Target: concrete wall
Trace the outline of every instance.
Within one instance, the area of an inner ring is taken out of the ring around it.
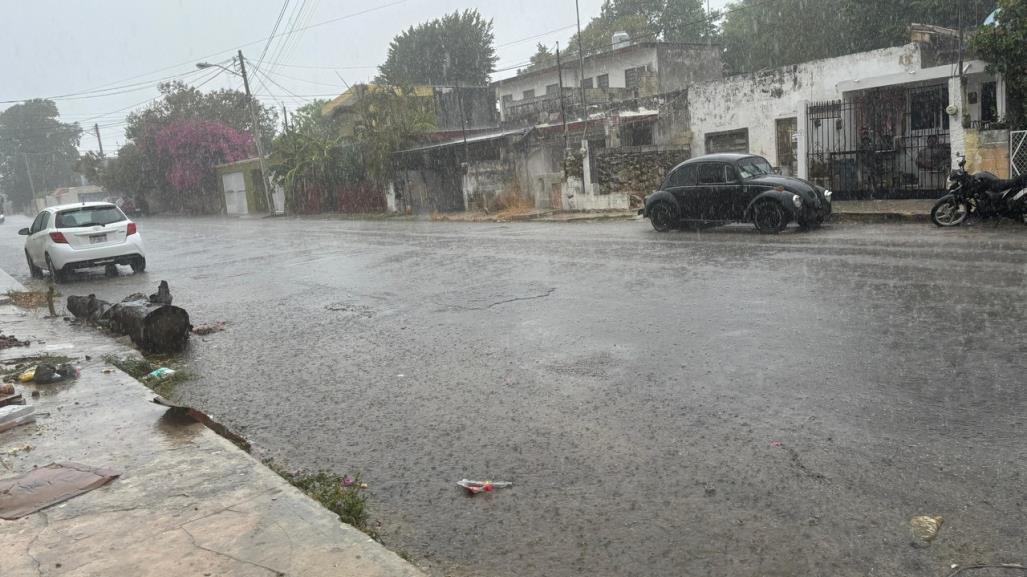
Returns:
[[[475,161],[470,163],[463,177],[462,188],[465,206],[469,210],[479,210],[486,209],[491,210],[495,206],[497,197],[504,195],[514,195],[519,193],[519,187],[514,170],[514,163],[504,160],[496,161]]]
[[[597,86],[594,77],[604,74],[609,74],[609,86],[623,88],[625,84],[624,70],[641,66],[650,66],[654,72],[658,69],[656,45],[637,45],[625,49],[604,53],[584,60],[584,78],[593,78],[593,86]],[[522,74],[496,83],[496,97],[501,100],[504,95],[512,95],[515,101],[523,99],[523,91],[534,90],[536,96],[545,95],[547,85],[558,83],[559,78],[556,66],[541,71]],[[579,87],[579,66],[576,59],[569,62],[563,62],[563,87]]]
[[[1009,132],[1005,130],[983,130],[967,129],[964,134],[965,152],[967,161],[966,169],[970,172],[988,171],[1003,179],[1010,178],[1010,165]]]
[[[691,142],[693,156],[705,154],[705,134],[748,128],[749,134],[749,152],[766,157],[773,164],[777,164],[775,119],[797,117],[800,133],[805,129],[803,117],[806,101],[833,100],[842,99],[836,85],[842,81],[912,71],[920,68],[920,53],[917,44],[908,45],[799,64],[756,73],[732,76],[719,80],[695,84],[688,89],[688,107],[692,129]]]

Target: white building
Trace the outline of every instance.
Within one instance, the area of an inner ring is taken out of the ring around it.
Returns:
[[[947,172],[967,149],[967,133],[988,127],[1005,116],[1005,91],[1002,78],[987,73],[984,61],[964,61],[962,79],[951,54],[940,56],[927,41],[815,61],[760,72],[734,76],[691,86],[688,96],[692,155],[716,152],[745,152],[764,156],[784,173],[814,180],[854,198],[884,197],[933,197],[944,187]]]
[[[582,64],[575,57],[564,60],[559,69],[555,64],[492,83],[500,103],[501,119],[506,124],[522,118],[532,123],[549,121],[538,114],[554,114],[560,111],[560,85],[562,72],[563,104],[569,112],[580,106],[582,86],[585,91],[585,100],[590,105],[598,105],[626,98],[668,93],[683,89],[697,82],[721,78],[722,72],[718,47],[699,44],[652,42],[629,43],[621,40],[615,49],[585,57]]]

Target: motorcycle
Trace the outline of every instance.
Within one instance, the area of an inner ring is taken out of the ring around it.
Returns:
[[[951,172],[949,179],[950,184],[948,193],[937,201],[931,211],[931,221],[939,227],[951,227],[961,225],[972,215],[981,219],[1008,218],[1027,224],[1027,173],[1015,179],[1003,180],[988,172],[979,172],[971,175],[965,170],[966,158],[962,156],[957,169]]]

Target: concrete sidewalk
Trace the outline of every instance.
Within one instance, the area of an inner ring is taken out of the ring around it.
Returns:
[[[0,479],[55,462],[73,462],[120,471],[121,477],[100,488],[15,521],[0,521],[0,573],[5,577],[64,575],[68,576],[199,577],[221,576],[380,577],[421,576],[421,571],[351,527],[230,442],[192,420],[169,416],[164,408],[149,402],[155,395],[135,379],[105,364],[102,356],[135,353],[91,328],[72,326],[61,319],[46,319],[41,312],[28,312],[10,305],[0,305],[0,325],[5,333],[32,342],[31,346],[0,350],[0,361],[41,354],[73,356],[82,376],[73,382],[48,385],[16,385],[29,404],[36,406],[37,422],[0,433]]]
[[[863,222],[872,223],[892,221],[905,221],[924,222],[929,221],[931,210],[937,199],[910,199],[906,200],[877,200],[855,201],[838,201],[833,204],[832,222]]]
[[[24,286],[5,271],[0,268],[0,305],[6,305],[10,303],[10,297],[7,296],[7,293],[13,291],[18,291],[23,292],[26,290]]]
[[[894,221],[928,221],[935,199],[914,199],[905,200],[836,201],[833,205],[832,222],[861,223],[874,223]],[[435,220],[467,222],[499,222],[522,221],[549,222],[569,222],[640,219],[636,209],[626,210],[566,211],[555,211],[547,209],[525,209],[521,210],[489,214],[478,212],[447,213],[436,216]]]

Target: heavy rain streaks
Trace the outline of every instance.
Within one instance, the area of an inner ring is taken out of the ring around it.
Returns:
[[[154,272],[111,279],[79,274],[61,291],[109,298],[150,287],[156,278],[174,279],[175,303],[188,308],[194,323],[225,321],[225,331],[192,339],[186,361],[197,377],[174,390],[175,400],[205,409],[252,442],[261,454],[305,469],[359,470],[372,489],[372,514],[383,522],[386,544],[427,562],[440,574],[474,575],[679,574],[937,574],[938,560],[969,560],[984,547],[998,559],[1023,551],[1022,514],[1017,491],[1024,421],[1023,267],[1027,244],[1004,228],[938,232],[918,225],[836,225],[813,236],[790,232],[770,239],[744,227],[659,235],[637,222],[590,224],[382,222],[285,220],[268,221],[147,219],[144,223]],[[930,549],[911,548],[907,521],[914,515],[941,515],[946,521]],[[510,480],[515,487],[469,500],[453,483],[461,478]],[[190,246],[218,244],[214,262],[198,262]],[[253,243],[258,238],[277,247],[272,262]]]

